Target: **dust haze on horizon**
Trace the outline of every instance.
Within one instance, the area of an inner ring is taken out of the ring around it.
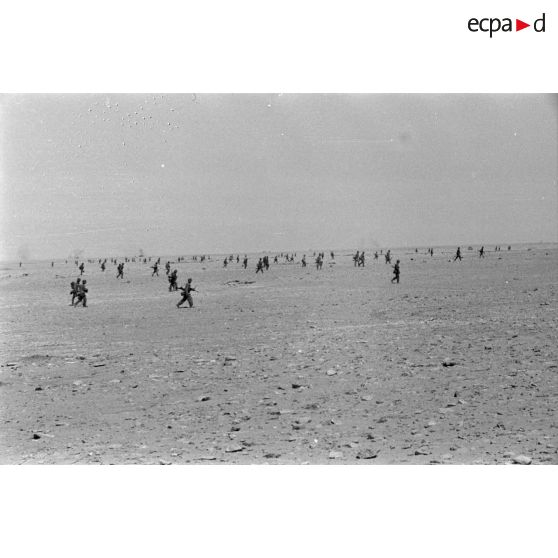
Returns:
[[[230,253],[316,249],[554,242],[558,241],[558,103],[556,95],[506,94],[477,95],[421,94],[82,94],[38,95],[0,95],[0,256],[1,260],[63,258],[76,254],[85,257],[148,254]]]

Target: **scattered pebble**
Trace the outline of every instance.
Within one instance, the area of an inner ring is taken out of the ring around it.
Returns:
[[[244,450],[244,448],[242,445],[238,444],[234,444],[226,447],[225,450],[226,453],[230,453],[239,452]]]
[[[357,459],[372,459],[376,458],[379,453],[379,450],[364,449],[366,450],[359,451],[356,456]]]
[[[524,455],[517,455],[519,456],[514,456],[512,459],[513,463],[523,465],[530,465],[532,462],[532,458],[529,457]]]
[[[339,451],[330,451],[329,455],[329,459],[338,459],[343,458],[343,453]]]

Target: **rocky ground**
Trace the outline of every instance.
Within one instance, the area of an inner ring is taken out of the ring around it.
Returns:
[[[165,274],[152,278],[148,265],[127,263],[124,281],[117,280],[112,264],[103,275],[97,265],[85,264],[89,288],[89,308],[70,308],[69,283],[77,276],[74,263],[4,265],[0,273],[2,347],[0,355],[0,463],[8,464],[35,463],[164,464],[204,463],[335,464],[451,464],[558,463],[558,311],[558,249],[554,246],[488,253],[484,261],[465,249],[463,262],[450,263],[450,251],[429,256],[394,251],[402,263],[402,284],[390,284],[391,268],[369,256],[365,268],[354,268],[348,251],[336,255],[335,264],[327,257],[323,270],[282,262],[256,277],[254,256],[247,271],[236,262],[224,270],[220,258],[210,262],[177,264],[180,285],[190,275],[200,294],[194,293],[195,308],[176,309],[179,294],[169,293]]]

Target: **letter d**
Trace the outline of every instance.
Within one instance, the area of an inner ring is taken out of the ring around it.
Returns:
[[[545,13],[543,13],[541,18],[535,20],[533,27],[536,32],[545,32]],[[542,27],[540,28],[539,29],[538,25],[540,21],[542,23]]]

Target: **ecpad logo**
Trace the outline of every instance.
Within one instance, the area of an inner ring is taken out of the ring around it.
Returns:
[[[500,31],[505,32],[513,32],[512,18],[484,18],[480,19],[472,18],[468,22],[468,29],[472,32],[488,32],[491,39],[493,34]],[[545,32],[545,13],[543,13],[541,17],[535,20],[533,24],[533,28],[535,32]],[[520,31],[528,27],[532,25],[519,19],[515,19],[515,32]]]

